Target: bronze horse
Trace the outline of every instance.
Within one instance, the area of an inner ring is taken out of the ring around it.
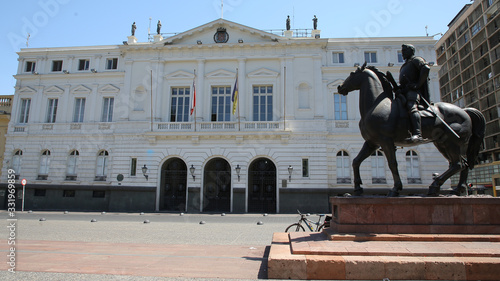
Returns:
[[[379,148],[383,150],[394,180],[394,186],[388,196],[398,196],[403,187],[398,170],[396,155],[396,147],[405,147],[417,145],[404,140],[409,136],[410,124],[404,104],[399,97],[393,99],[392,87],[382,72],[371,66],[366,67],[366,62],[362,67],[351,73],[338,88],[338,93],[345,95],[354,90],[359,90],[359,107],[361,118],[359,125],[361,134],[365,141],[364,145],[352,164],[354,173],[354,195],[361,195],[363,191],[359,168],[361,163]],[[432,105],[434,111],[450,126],[448,127],[431,112],[427,110],[422,111],[422,136],[426,142],[432,142],[449,163],[449,169],[434,179],[428,190],[428,196],[438,196],[442,184],[453,175],[460,172],[459,184],[451,193],[459,194],[465,189],[469,169],[473,168],[484,138],[485,126],[485,119],[481,112],[474,108],[461,108],[449,103],[439,102]]]

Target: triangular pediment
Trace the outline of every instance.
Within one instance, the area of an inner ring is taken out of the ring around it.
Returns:
[[[264,31],[253,28],[233,22],[223,19],[219,19],[203,25],[167,38],[154,44],[173,45],[197,45],[228,44],[262,43],[269,43],[276,42],[279,40],[285,40],[286,38]],[[224,30],[226,32],[227,40],[221,40],[225,42],[216,42],[217,34],[220,30]]]
[[[165,78],[168,79],[192,79],[194,78],[194,74],[184,71],[180,70],[166,75]]]
[[[44,91],[45,94],[63,94],[64,92],[64,90],[56,86],[51,86],[47,88]]]
[[[37,91],[32,88],[27,86],[23,87],[18,91],[18,93],[23,94],[35,94],[36,92]]]
[[[71,90],[71,93],[76,94],[89,94],[91,93],[91,89],[88,88],[88,87],[81,85],[80,85],[76,87]]]
[[[337,90],[337,87],[343,83],[345,81],[342,79],[338,79],[334,81],[329,83],[328,85],[327,83],[327,88],[331,90]]]
[[[231,72],[223,69],[219,69],[219,70],[214,71],[207,74],[206,77],[209,78],[235,78],[236,76],[236,72]]]
[[[248,77],[257,78],[274,78],[278,77],[279,73],[275,71],[270,70],[265,68],[261,68],[261,69],[256,70],[248,74]]]
[[[119,88],[113,85],[109,84],[108,84],[104,86],[103,85],[100,89],[99,87],[99,93],[110,94],[114,93],[118,93],[120,90]]]

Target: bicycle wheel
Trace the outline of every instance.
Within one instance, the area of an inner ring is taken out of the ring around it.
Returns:
[[[293,231],[297,232],[300,231],[304,232],[305,231],[304,227],[300,224],[299,223],[295,223],[291,225],[286,228],[285,232],[289,232],[289,230],[293,232]]]
[[[323,223],[318,229],[318,232],[321,232],[325,226],[326,224],[327,223]]]

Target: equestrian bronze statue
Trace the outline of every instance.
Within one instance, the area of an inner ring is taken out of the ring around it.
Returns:
[[[385,74],[372,66],[365,65],[358,67],[356,71],[352,72],[338,88],[338,93],[345,95],[354,90],[359,90],[359,107],[361,118],[359,125],[361,134],[365,141],[364,145],[352,164],[354,175],[354,194],[359,196],[363,193],[362,182],[360,175],[360,164],[380,147],[385,155],[394,180],[394,186],[387,196],[393,197],[398,196],[403,187],[398,170],[398,164],[396,158],[396,147],[407,147],[432,142],[449,163],[448,170],[436,177],[429,187],[428,196],[438,196],[443,183],[453,175],[460,172],[460,177],[457,187],[452,190],[452,194],[459,194],[467,188],[466,183],[469,169],[473,168],[484,138],[485,128],[485,119],[481,112],[474,108],[461,108],[449,103],[440,102],[432,104],[424,97],[420,96],[421,90],[427,82],[427,77],[420,79],[419,75],[427,71],[418,68],[406,69],[408,65],[403,65],[400,77],[401,85],[397,85],[390,73]],[[416,92],[415,102],[416,106],[407,98],[409,92]],[[410,114],[418,114],[418,125],[414,122]],[[427,67],[419,62],[409,62],[407,57],[407,63],[423,67]]]

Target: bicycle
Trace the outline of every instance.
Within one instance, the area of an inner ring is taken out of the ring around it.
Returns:
[[[304,227],[302,225],[303,221],[305,223],[308,229],[312,232],[317,232],[321,231],[324,227],[329,227],[331,218],[331,216],[326,216],[324,221],[321,224],[321,219],[326,215],[322,214],[318,214],[319,217],[317,222],[311,220],[307,218],[311,214],[302,214],[298,209],[297,211],[301,217],[299,221],[298,222],[291,225],[286,228],[285,232],[292,231],[305,231]],[[312,225],[316,225],[315,231]]]

